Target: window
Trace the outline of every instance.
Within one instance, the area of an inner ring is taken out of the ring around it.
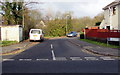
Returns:
[[[40,34],[40,31],[38,30],[32,30],[31,33],[34,34]]]
[[[110,26],[106,26],[106,29],[110,30]]]
[[[117,14],[116,13],[116,7],[113,7],[113,15]]]

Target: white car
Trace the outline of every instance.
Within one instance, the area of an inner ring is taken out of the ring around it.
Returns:
[[[44,35],[42,30],[40,29],[31,29],[29,33],[29,40],[32,41],[43,41],[44,39]]]

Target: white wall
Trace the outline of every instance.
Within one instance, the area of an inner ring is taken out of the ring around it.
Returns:
[[[107,27],[105,26],[110,26],[112,31],[112,29],[114,29],[118,30],[119,29],[120,31],[120,5],[117,5],[116,8],[116,14],[114,16],[113,13],[112,7],[110,11],[109,9],[104,10],[104,19],[101,24],[100,27],[100,29],[105,28]]]
[[[14,25],[16,26],[2,26],[1,29],[1,37],[2,41],[5,40],[12,41],[16,41],[20,42],[22,39],[22,28],[19,27],[19,25]]]
[[[19,27],[19,41],[22,41],[23,39],[23,28],[21,27]]]
[[[107,10],[104,10],[104,19],[101,24],[100,27],[100,29],[105,28],[105,27],[110,25],[110,15],[109,17],[110,13],[109,9],[105,9]]]
[[[111,21],[110,19],[111,23],[112,29],[118,29],[118,6],[116,6],[116,14],[114,16],[112,12],[113,10],[111,12]]]
[[[120,31],[120,5],[118,5],[118,28]]]

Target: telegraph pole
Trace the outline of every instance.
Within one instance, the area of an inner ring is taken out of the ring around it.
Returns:
[[[70,15],[66,15],[66,36],[68,31],[67,25],[68,27],[68,22],[67,21],[69,20],[67,20],[69,16]]]

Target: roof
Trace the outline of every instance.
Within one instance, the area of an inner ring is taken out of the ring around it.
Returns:
[[[120,0],[116,0],[114,1],[103,8],[103,10],[109,9],[109,7],[112,7],[120,4]]]
[[[14,26],[18,27],[22,27],[22,25],[0,25],[0,27],[16,27]]]

